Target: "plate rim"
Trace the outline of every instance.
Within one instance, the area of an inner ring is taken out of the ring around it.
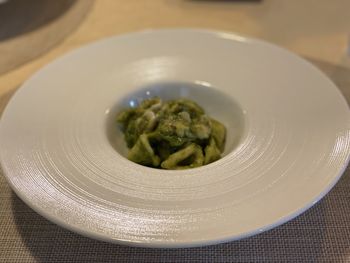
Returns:
[[[82,228],[77,225],[67,224],[61,217],[56,217],[32,203],[26,198],[24,194],[19,191],[9,176],[10,173],[4,164],[2,151],[0,151],[0,162],[3,174],[7,182],[18,197],[32,209],[39,214],[50,221],[69,230],[87,237],[103,241],[124,245],[139,247],[162,248],[173,248],[196,247],[210,245],[242,239],[264,232],[281,225],[295,218],[309,209],[317,203],[334,187],[346,170],[349,164],[350,158],[349,153],[339,172],[333,177],[331,181],[323,191],[306,205],[272,223],[265,226],[261,229],[257,229],[238,235],[232,236],[226,236],[214,239],[205,239],[192,242],[179,242],[178,240],[169,242],[165,240],[160,241],[142,242],[138,242],[120,239],[114,239],[107,235]],[[12,103],[16,100],[16,95],[24,89],[30,81],[40,76],[45,69],[49,66],[67,58],[73,54],[78,50],[87,49],[102,42],[107,42],[113,39],[127,38],[131,38],[135,35],[146,34],[174,31],[180,31],[209,34],[213,36],[217,36],[217,34],[225,34],[236,37],[241,37],[258,45],[262,44],[281,50],[298,59],[298,61],[311,68],[321,74],[328,83],[333,86],[333,91],[338,93],[338,96],[347,107],[349,117],[349,106],[344,96],[334,82],[318,68],[310,62],[304,59],[300,56],[282,47],[264,40],[227,31],[197,28],[165,28],[161,29],[150,29],[102,38],[92,42],[86,43],[71,50],[58,57],[54,58],[51,62],[46,64],[27,79],[15,92],[3,111],[1,116],[4,116]],[[0,131],[2,122],[0,117]],[[0,146],[1,144],[1,136],[0,138]]]

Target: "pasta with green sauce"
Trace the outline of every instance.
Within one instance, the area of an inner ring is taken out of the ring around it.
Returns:
[[[163,102],[160,98],[155,97],[142,101],[138,107],[126,109],[120,112],[117,117],[117,121],[121,124],[127,145],[129,149],[128,155],[128,159],[139,164],[151,167],[167,169],[185,169],[197,167],[211,163],[219,159],[224,149],[226,134],[226,127],[218,121],[206,115],[203,109],[196,103],[190,100],[182,98]]]

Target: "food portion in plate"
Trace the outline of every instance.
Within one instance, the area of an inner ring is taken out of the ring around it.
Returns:
[[[132,108],[125,109],[118,114],[117,119],[124,133],[126,143],[129,149],[128,159],[139,164],[151,167],[167,169],[184,169],[198,167],[215,161],[220,158],[225,146],[226,129],[224,125],[218,121],[206,115],[204,110],[196,103],[190,100],[182,98],[176,100],[162,101],[158,96],[142,101],[139,106]]]

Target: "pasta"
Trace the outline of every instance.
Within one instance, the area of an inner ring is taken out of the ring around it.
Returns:
[[[197,167],[211,163],[221,158],[221,154],[224,150],[226,134],[226,129],[224,125],[218,121],[206,115],[203,109],[196,103],[190,100],[183,98],[164,102],[158,97],[153,98],[142,101],[138,107],[126,109],[120,112],[117,117],[117,120],[123,130],[127,146],[130,150],[128,153],[128,159],[139,164],[151,167],[166,169],[185,169]]]

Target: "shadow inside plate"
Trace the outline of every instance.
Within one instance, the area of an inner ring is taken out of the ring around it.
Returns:
[[[25,1],[21,0],[10,0],[0,5],[0,41],[18,36],[27,33],[45,25],[56,19],[62,15],[72,7],[77,0],[62,0],[58,1],[36,0]]]

